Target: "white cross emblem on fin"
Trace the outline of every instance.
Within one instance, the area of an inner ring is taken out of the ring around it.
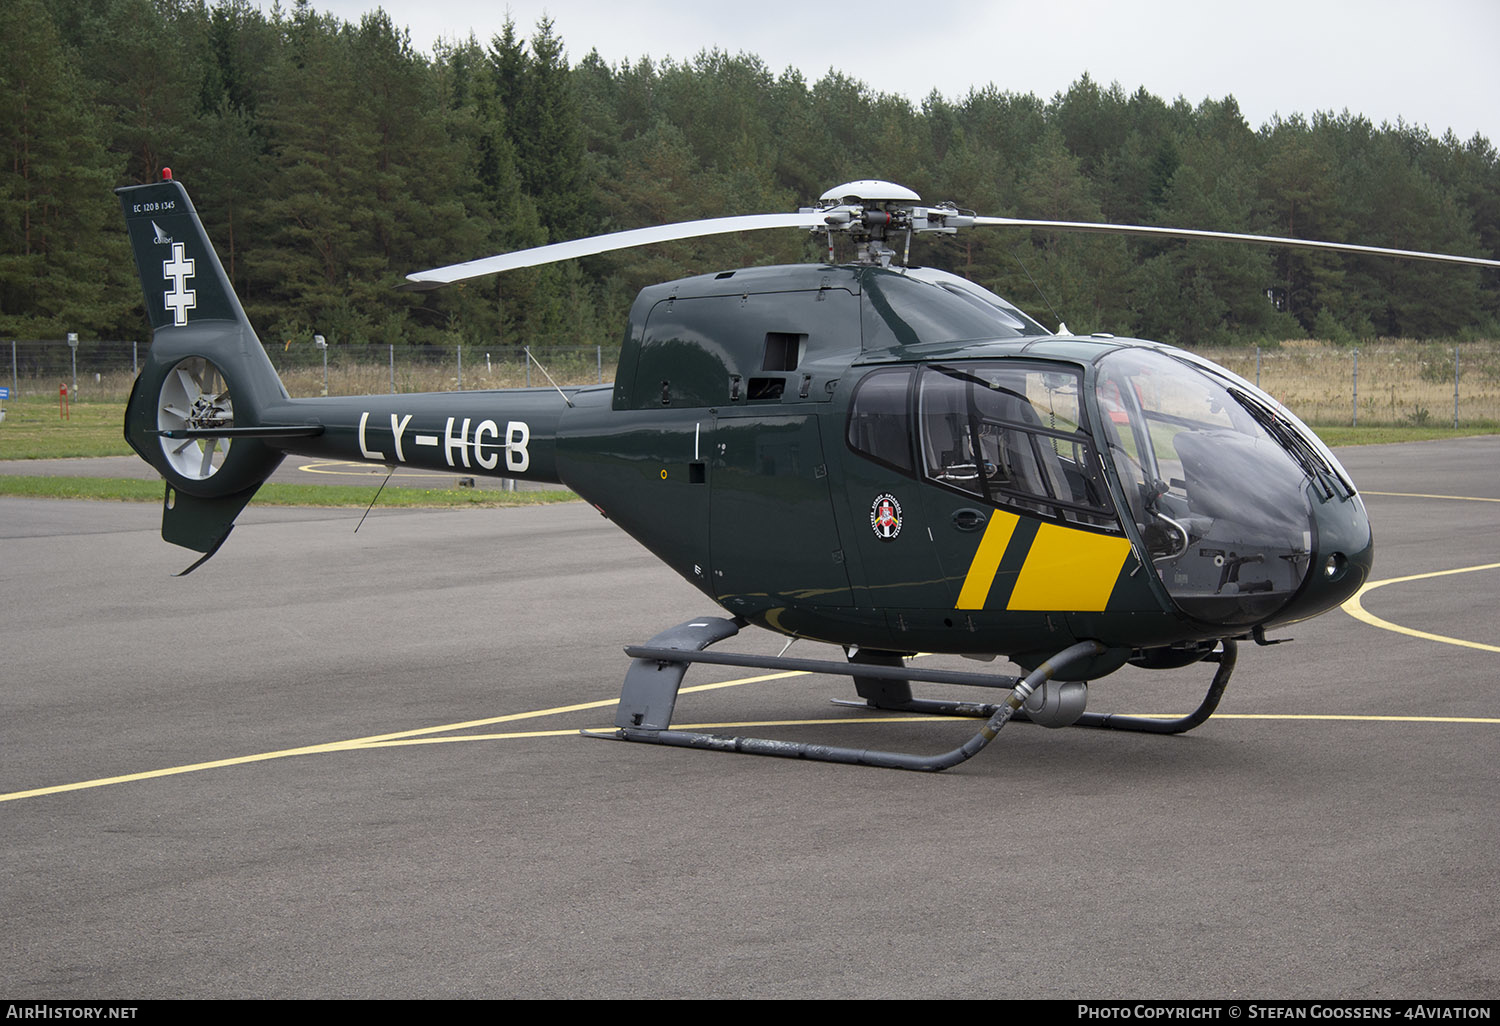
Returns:
[[[163,275],[172,281],[172,288],[164,293],[164,306],[172,313],[174,326],[183,326],[187,324],[187,311],[196,307],[196,291],[185,288],[187,280],[193,277],[195,272],[195,260],[185,258],[185,246],[181,243],[172,243],[172,259],[163,262]]]

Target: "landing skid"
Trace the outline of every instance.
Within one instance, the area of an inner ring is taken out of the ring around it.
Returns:
[[[745,620],[707,617],[681,624],[652,638],[646,645],[626,648],[631,660],[618,705],[614,731],[583,731],[584,736],[701,749],[913,770],[940,771],[965,761],[985,748],[1011,718],[1026,718],[1022,707],[1035,690],[1079,661],[1102,654],[1106,647],[1088,640],[1069,646],[1022,678],[902,666],[897,659],[847,662],[706,652],[707,648],[738,633]],[[686,668],[695,663],[854,676],[866,707],[986,718],[978,733],[958,748],[933,756],[671,730],[669,725]],[[1231,674],[1236,656],[1234,642],[1226,640],[1218,657],[1219,668],[1202,704],[1194,713],[1176,720],[1084,713],[1078,722],[1081,726],[1175,734],[1199,725],[1213,713]],[[910,681],[975,685],[1011,689],[1005,700],[996,704],[932,701],[910,698]]]
[[[1232,674],[1237,658],[1237,642],[1224,638],[1221,651],[1210,653],[1201,661],[1217,663],[1218,668],[1199,707],[1191,713],[1177,718],[1136,716],[1117,714],[1085,712],[1069,726],[1160,734],[1177,734],[1189,731],[1207,721],[1216,710]],[[995,704],[919,699],[891,702],[870,698],[863,701],[835,699],[832,704],[853,707],[972,718],[990,717],[1001,708]],[[1030,718],[1023,706],[1010,717],[1019,722],[1029,722]]]

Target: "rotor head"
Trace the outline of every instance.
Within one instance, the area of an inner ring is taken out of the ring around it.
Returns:
[[[859,180],[838,185],[822,194],[818,208],[803,208],[803,212],[822,212],[825,216],[825,224],[811,228],[814,232],[827,234],[831,259],[833,232],[848,234],[856,245],[856,262],[888,266],[897,254],[884,243],[892,231],[905,234],[905,248],[900,264],[908,264],[911,233],[934,232],[951,234],[974,223],[974,215],[949,203],[929,207],[921,206],[921,196],[906,187],[884,180]]]

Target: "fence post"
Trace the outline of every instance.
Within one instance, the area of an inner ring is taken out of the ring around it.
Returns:
[[[531,388],[531,359],[529,351],[529,345],[523,348],[526,357],[525,362],[525,387]]]
[[[139,376],[138,365],[138,340],[132,340],[132,377]]]
[[[19,396],[17,369],[18,365],[17,360],[17,341],[12,339],[12,376],[13,380],[12,391],[12,395]]]
[[[1460,356],[1459,345],[1455,342],[1454,353],[1455,370],[1454,379],[1454,428],[1457,429],[1459,425],[1459,362]]]
[[[596,358],[598,381],[599,385],[603,383],[602,372],[602,345],[596,345]]]
[[[1262,352],[1261,347],[1257,344],[1256,351],[1256,374],[1255,383],[1257,388],[1261,387],[1261,370]]]
[[[1351,426],[1357,427],[1357,409],[1358,387],[1358,358],[1359,352],[1357,348],[1353,351],[1353,374],[1352,379],[1353,409]]]
[[[463,390],[462,379],[462,345],[458,343],[456,347],[457,355],[457,390]]]
[[[390,388],[392,394],[396,394],[396,388],[394,372],[394,344],[389,344]]]
[[[326,338],[321,334],[314,334],[313,339],[314,344],[321,352],[322,356],[323,372],[322,395],[326,397],[329,393],[328,384],[328,359]]]

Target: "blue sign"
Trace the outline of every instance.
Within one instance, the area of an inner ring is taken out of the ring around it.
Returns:
[[[6,399],[10,398],[10,392],[9,387],[0,386],[0,399]]]

